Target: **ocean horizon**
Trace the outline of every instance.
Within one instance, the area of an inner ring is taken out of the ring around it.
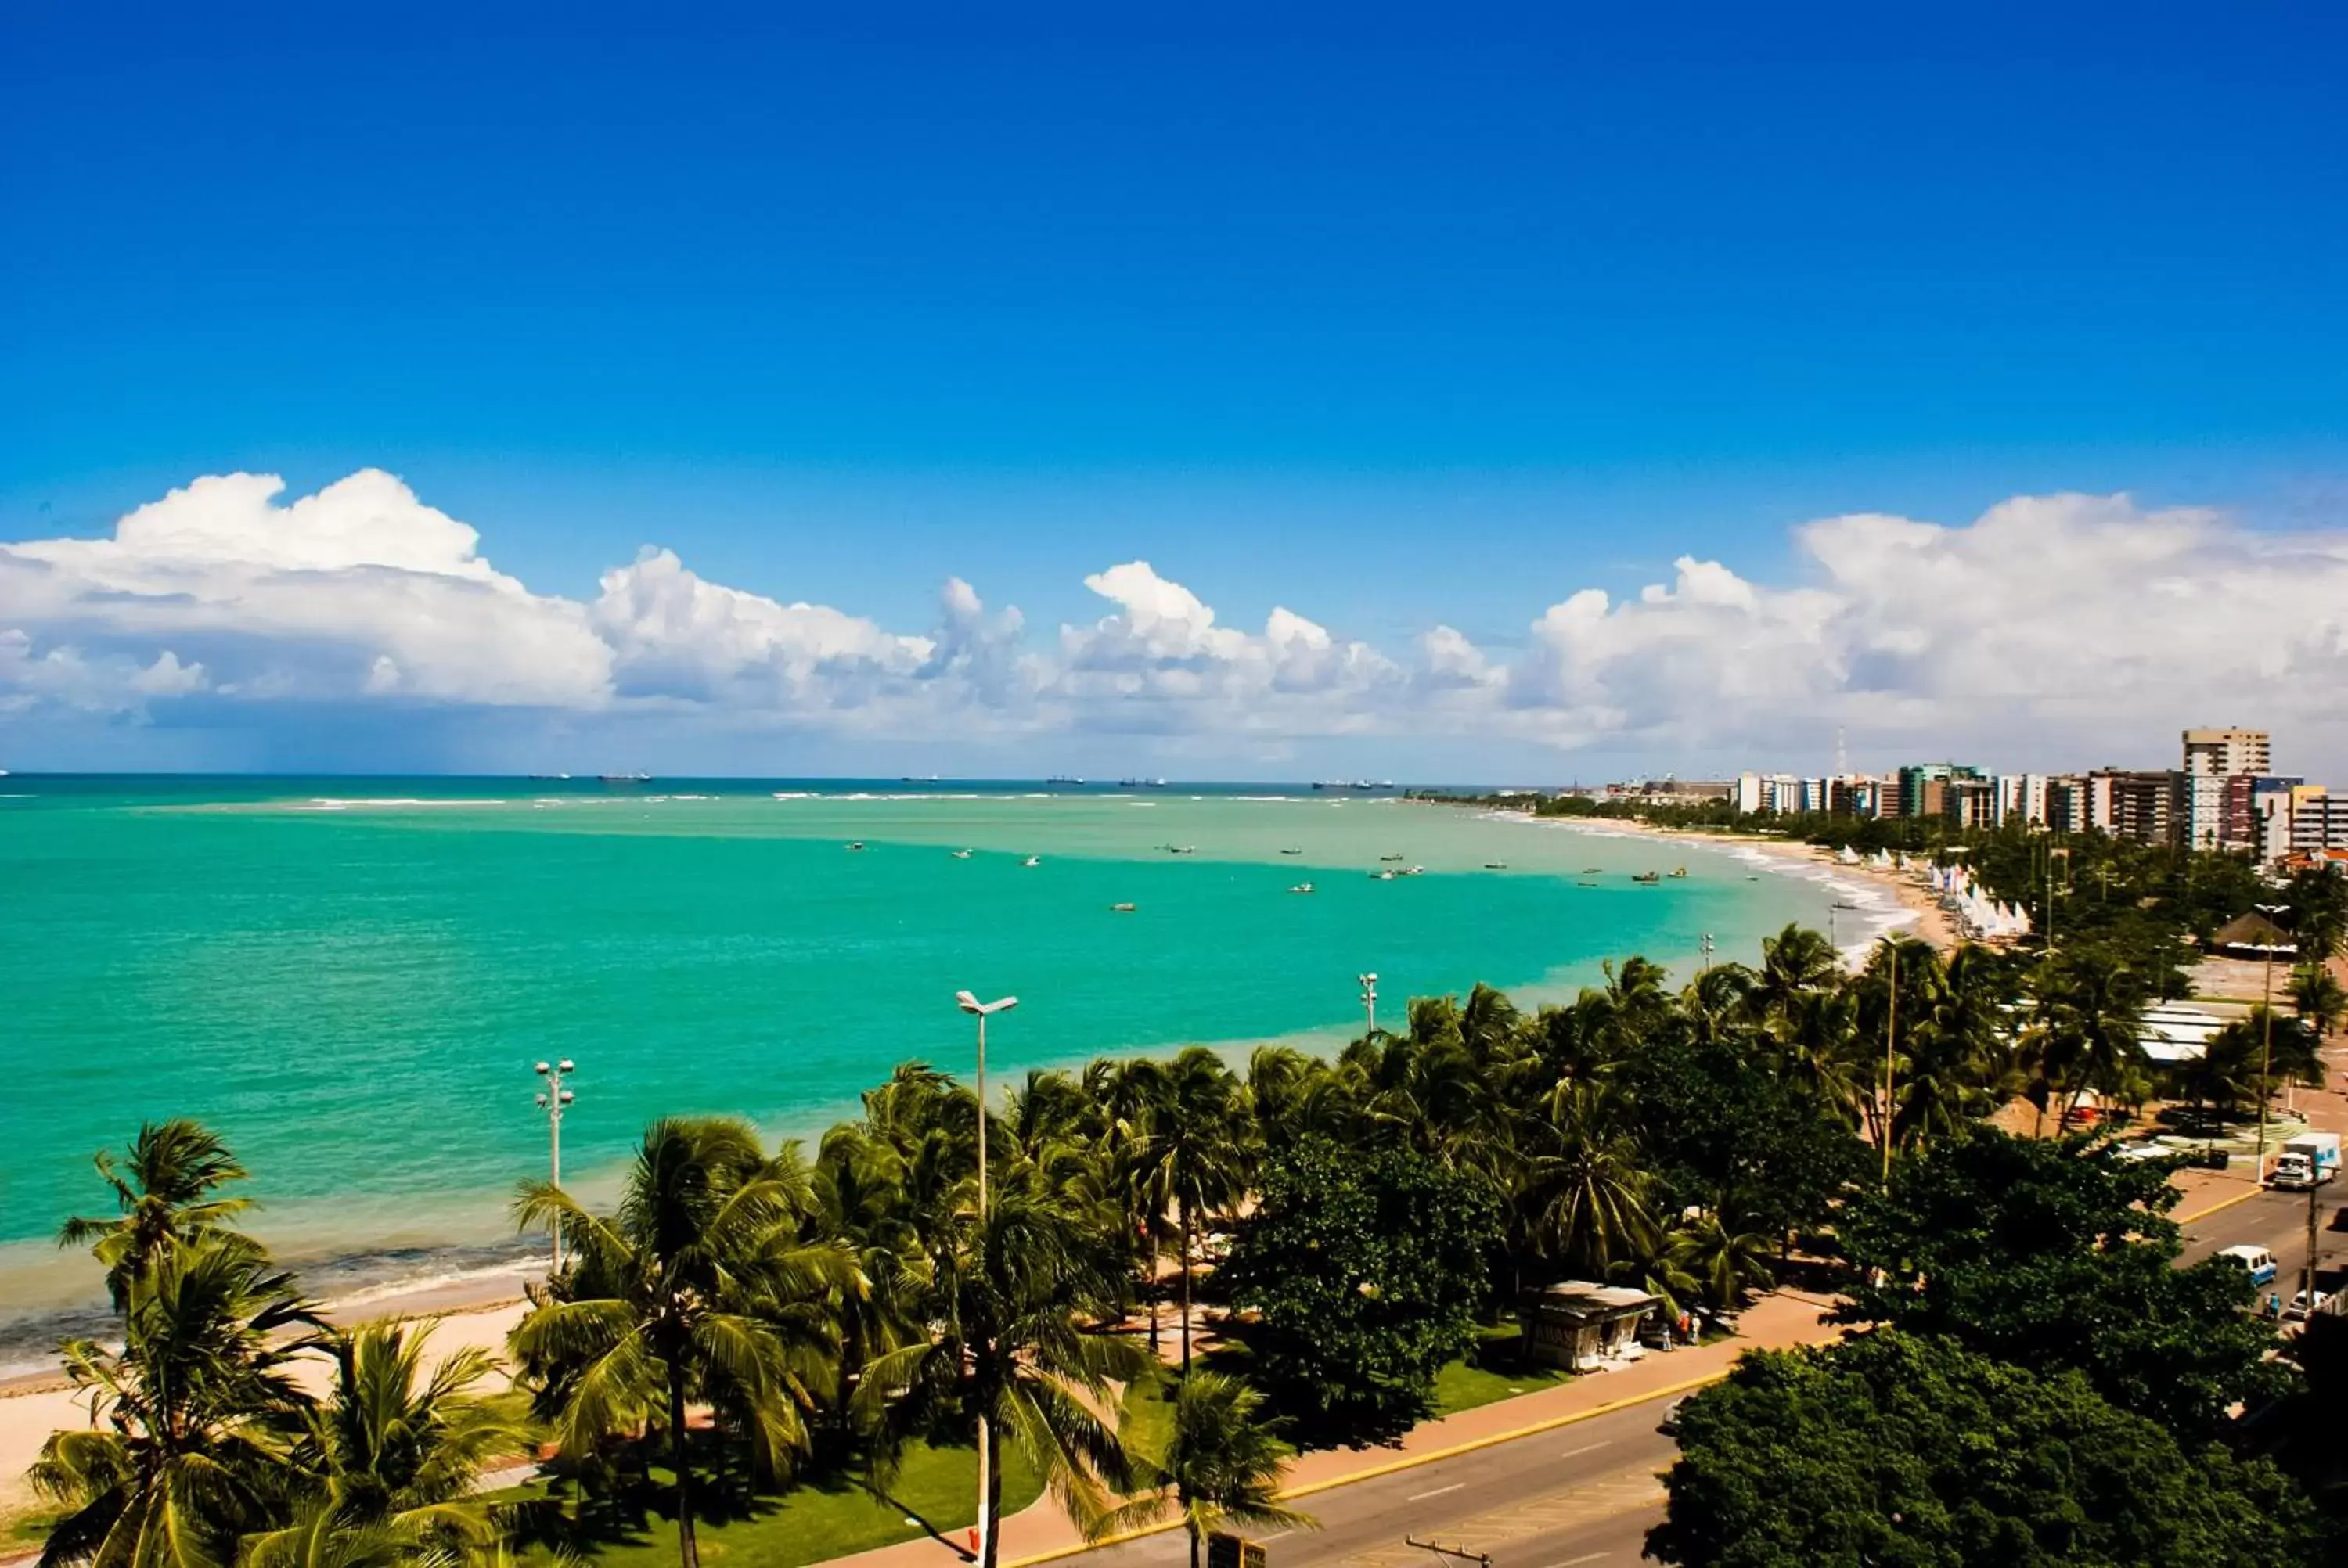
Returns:
[[[1382,1024],[1399,1023],[1408,999],[1496,984],[1528,1004],[1567,999],[1608,960],[1640,952],[1686,975],[1709,935],[1718,961],[1757,958],[1759,939],[1793,919],[1824,927],[1830,902],[1859,903],[1861,926],[1889,929],[1903,914],[1879,888],[1735,846],[1659,841],[1472,809],[1403,803],[1393,790],[1287,784],[866,779],[580,779],[406,775],[15,775],[0,777],[0,949],[11,954],[1,1054],[15,1130],[0,1148],[0,1374],[42,1364],[58,1335],[103,1326],[96,1266],[48,1241],[66,1216],[108,1207],[89,1156],[125,1144],[141,1120],[191,1114],[220,1129],[252,1170],[253,1225],[323,1297],[345,1297],[518,1267],[538,1252],[505,1215],[515,1185],[547,1172],[535,1061],[572,1057],[577,1099],[563,1124],[564,1178],[591,1197],[607,1189],[642,1125],[663,1112],[736,1112],[773,1137],[815,1137],[903,1061],[968,1077],[974,1048],[955,990],[1022,999],[989,1032],[990,1093],[1032,1071],[1201,1043],[1239,1055],[1264,1042],[1333,1051],[1363,1028],[1355,975],[1378,972]],[[1687,871],[1645,886],[1632,873]]]

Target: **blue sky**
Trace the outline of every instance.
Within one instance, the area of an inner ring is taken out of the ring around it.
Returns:
[[[12,214],[0,279],[0,543],[91,538],[199,476],[282,475],[286,501],[373,468],[479,532],[479,556],[534,595],[589,605],[646,544],[674,550],[696,581],[930,637],[949,576],[1024,612],[1029,706],[848,684],[774,692],[775,630],[727,654],[628,650],[595,695],[545,705],[440,684],[283,694],[269,660],[304,668],[319,632],[93,611],[129,579],[41,599],[0,583],[0,761],[489,765],[513,734],[744,767],[893,765],[929,755],[946,712],[983,712],[983,772],[1142,752],[1213,771],[1690,768],[1766,754],[1777,729],[1708,726],[1601,668],[1650,654],[1545,647],[1534,623],[1581,589],[1632,599],[1692,557],[1776,591],[1860,591],[1794,531],[1814,519],[1880,513],[1965,528],[2009,497],[2128,493],[2136,519],[2209,507],[2194,560],[2236,559],[2291,535],[2291,578],[2333,556],[2348,487],[2348,218],[2339,199],[2341,22],[2303,9],[2121,7],[1887,16],[1882,7],[1677,9],[1655,21],[1566,8],[865,6],[711,8],[101,6],[31,3],[0,19],[0,179]],[[1396,667],[1386,686],[1291,671],[1254,703],[1222,674],[1237,652],[1154,632],[1115,651],[1158,716],[1128,730],[1069,687],[1062,627],[1143,615],[1083,579],[1138,559],[1251,635],[1282,605]],[[1862,633],[1797,625],[1787,646],[1752,628],[1707,628],[1706,658],[1823,661],[1756,710],[1807,726],[1854,722],[1890,755],[1930,737],[1937,702],[1958,740],[2059,753],[2060,702],[2010,671],[2000,716],[1871,670]],[[1507,671],[1481,709],[1396,695],[1443,628]],[[2127,718],[2165,755],[2176,682],[2148,679]],[[207,675],[123,699],[120,681],[192,647]],[[2188,695],[2258,710],[2262,666],[2242,665]],[[2321,610],[2302,630],[2314,679],[2341,651]],[[1205,668],[1217,671],[1214,712],[1178,679]],[[365,574],[384,562],[337,557],[303,570]]]

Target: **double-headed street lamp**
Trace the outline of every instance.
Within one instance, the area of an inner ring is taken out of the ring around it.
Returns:
[[[575,1071],[574,1062],[567,1057],[553,1063],[541,1060],[535,1064],[535,1071],[547,1081],[546,1088],[536,1095],[536,1104],[547,1113],[550,1133],[551,1185],[561,1188],[560,1128],[564,1110],[576,1097],[564,1084],[565,1079]],[[559,1273],[563,1260],[559,1220],[551,1224],[552,1271]]]
[[[1375,972],[1365,972],[1358,976],[1361,990],[1361,999],[1365,1011],[1365,1040],[1375,1036],[1375,1006],[1377,999],[1376,983],[1379,977]]]
[[[1016,997],[1004,997],[990,1002],[982,1002],[968,989],[956,992],[955,1001],[962,1011],[977,1018],[977,1050],[975,1080],[977,1108],[977,1210],[983,1247],[987,1210],[987,1133],[985,1073],[985,1031],[987,1017],[1016,1007]],[[986,1561],[986,1545],[991,1524],[988,1509],[989,1485],[988,1419],[983,1408],[976,1415],[977,1460],[977,1532],[975,1560],[983,1563]]]

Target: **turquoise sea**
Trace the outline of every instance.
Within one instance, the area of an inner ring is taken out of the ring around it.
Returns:
[[[631,785],[505,779],[86,778],[0,777],[0,1356],[51,1336],[60,1315],[94,1299],[91,1270],[47,1244],[62,1217],[103,1204],[88,1155],[124,1142],[141,1118],[189,1113],[221,1128],[254,1171],[262,1231],[332,1289],[493,1266],[518,1248],[502,1208],[516,1182],[544,1172],[548,1129],[533,1105],[536,1059],[574,1058],[576,1102],[563,1129],[566,1175],[592,1188],[657,1112],[740,1112],[778,1134],[817,1132],[904,1059],[968,1072],[973,1043],[955,990],[1021,999],[990,1030],[990,1076],[1195,1041],[1240,1047],[1274,1039],[1333,1049],[1361,1023],[1355,974],[1378,971],[1385,1020],[1414,995],[1462,990],[1479,979],[1541,996],[1569,992],[1610,957],[1638,951],[1686,968],[1707,932],[1731,958],[1792,917],[1823,926],[1830,885],[1770,874],[1730,853],[1610,837],[1353,792],[1234,785],[1142,788],[672,779]],[[1639,886],[1629,874],[1684,864],[1688,876]]]

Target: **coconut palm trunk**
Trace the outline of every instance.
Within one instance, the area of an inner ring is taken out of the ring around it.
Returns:
[[[999,1536],[1002,1515],[1002,1478],[1003,1474],[1001,1429],[997,1423],[989,1422],[986,1435],[987,1490],[984,1501],[983,1554],[980,1568],[996,1568],[999,1553]]]
[[[1191,1328],[1192,1303],[1191,1257],[1192,1237],[1192,1215],[1187,1195],[1179,1201],[1179,1260],[1181,1276],[1181,1365],[1186,1375],[1190,1368],[1192,1355]]]
[[[682,1568],[699,1568],[699,1563],[694,1507],[692,1464],[688,1446],[685,1392],[682,1358],[672,1360],[668,1386],[668,1400],[675,1486],[679,1548]]]

